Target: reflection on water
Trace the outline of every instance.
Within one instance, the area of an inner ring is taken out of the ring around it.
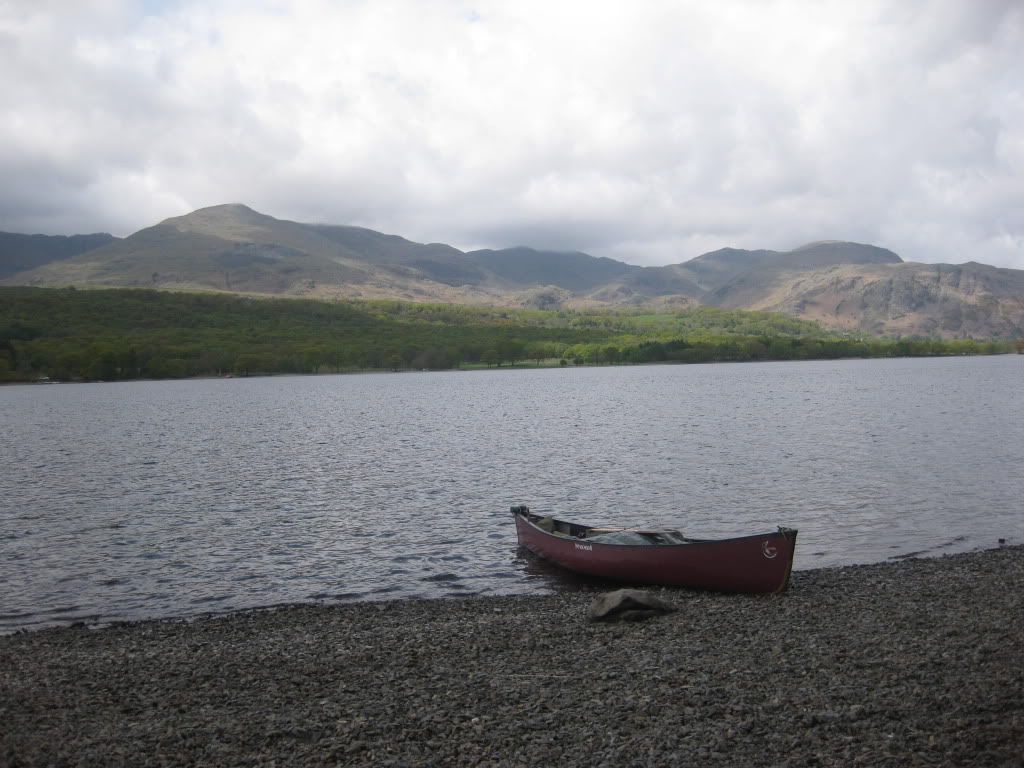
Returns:
[[[0,444],[5,468],[0,482],[0,631],[58,623],[182,615],[300,601],[333,601],[543,592],[565,588],[571,583],[518,556],[509,506],[521,503],[581,522],[675,528],[704,538],[788,527],[800,528],[797,569],[957,551],[1022,541],[1024,435],[1023,356],[981,358],[671,366],[186,381],[0,388]]]
[[[568,571],[550,562],[532,555],[523,547],[517,547],[516,552],[515,563],[524,577],[536,585],[539,591],[550,592],[572,591],[577,592],[597,592],[609,589],[614,589],[629,585],[611,582]]]

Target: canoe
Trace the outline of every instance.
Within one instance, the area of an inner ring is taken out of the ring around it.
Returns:
[[[686,537],[676,531],[645,531],[596,527],[572,523],[533,513],[525,506],[513,506],[511,510],[515,519],[519,545],[535,555],[574,572],[602,579],[639,584],[671,585],[713,591],[747,593],[775,593],[784,591],[789,584],[798,530],[782,527],[774,532],[723,539],[697,539]]]

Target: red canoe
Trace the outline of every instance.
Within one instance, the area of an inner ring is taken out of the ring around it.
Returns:
[[[531,552],[574,572],[600,578],[637,584],[661,584],[724,592],[763,593],[782,592],[788,587],[794,554],[797,530],[780,527],[776,532],[726,539],[708,540],[687,538],[674,531],[635,531],[631,529],[608,529],[575,524],[532,513],[524,506],[511,507],[515,518],[519,544]]]

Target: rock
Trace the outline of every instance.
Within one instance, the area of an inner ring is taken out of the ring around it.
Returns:
[[[642,621],[662,614],[665,612],[660,610],[647,609],[645,610],[627,610],[620,613],[614,614],[611,618],[622,621],[631,622]]]
[[[591,620],[598,621],[616,620],[639,621],[676,610],[674,606],[649,592],[635,589],[622,589],[602,594],[592,603],[589,613]]]

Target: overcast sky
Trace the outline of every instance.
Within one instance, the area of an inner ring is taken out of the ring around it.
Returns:
[[[722,246],[787,249],[818,239],[854,240],[889,247],[908,261],[985,263],[1024,268],[1024,4],[1018,0],[734,2],[728,0],[510,1],[268,0],[0,0],[0,230],[54,234],[106,231],[121,235],[206,205],[240,201],[277,218],[365,226],[424,242],[443,241],[461,248],[523,246],[580,250],[637,264],[677,263]]]

